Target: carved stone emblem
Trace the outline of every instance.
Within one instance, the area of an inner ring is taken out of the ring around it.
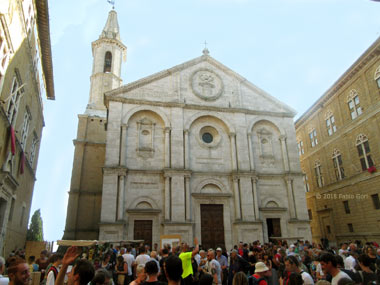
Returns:
[[[223,83],[220,77],[216,74],[210,70],[206,69],[201,69],[194,72],[191,78],[191,87],[195,95],[199,97],[204,100],[213,101],[217,99],[221,96],[223,89]]]

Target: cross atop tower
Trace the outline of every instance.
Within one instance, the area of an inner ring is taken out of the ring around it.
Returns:
[[[204,56],[205,54],[206,56],[209,55],[209,50],[207,48],[207,42],[206,40],[203,44],[205,45],[205,47],[202,52]]]
[[[115,9],[115,0],[108,0],[106,1],[112,5],[112,9]]]

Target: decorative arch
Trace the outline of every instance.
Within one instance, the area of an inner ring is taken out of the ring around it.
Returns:
[[[248,127],[248,133],[251,133],[254,127],[259,124],[262,123],[270,123],[280,134],[281,135],[285,136],[286,135],[285,131],[281,128],[274,122],[272,120],[268,119],[257,118],[250,123]]]
[[[142,209],[137,206],[141,205],[149,205],[152,207],[149,209],[159,209],[159,208],[156,202],[151,198],[147,196],[143,196],[136,199],[130,204],[128,208],[133,209]]]
[[[207,112],[201,111],[203,112],[199,112],[191,116],[186,122],[184,126],[184,130],[189,130],[193,123],[198,119],[202,117],[206,117],[206,116],[210,117],[214,117],[218,119],[223,123],[224,123],[230,133],[236,133],[235,131],[235,127],[231,124],[229,122],[227,118],[226,118],[222,115],[218,113]]]
[[[170,122],[165,113],[160,110],[159,108],[148,106],[138,106],[128,111],[126,115],[122,117],[122,124],[128,124],[129,121],[132,116],[138,112],[143,111],[149,111],[154,113],[161,118],[164,123],[165,127],[166,128],[170,128],[171,126]]]
[[[368,141],[368,140],[367,136],[363,134],[359,134],[356,139],[356,145],[358,145],[367,141]]]
[[[224,184],[218,180],[213,178],[209,178],[204,180],[203,180],[197,185],[196,189],[196,193],[200,193],[201,191],[205,186],[210,184],[215,185],[220,189],[222,193],[227,193],[226,188]]]
[[[272,200],[268,201],[265,205],[266,208],[279,208],[279,204],[276,202]]]
[[[347,94],[347,102],[351,101],[352,100],[357,96],[359,95],[358,91],[356,89],[351,89],[349,92],[348,96]]]
[[[269,198],[265,198],[262,202],[262,205],[265,205],[264,208],[281,208],[282,204],[280,200],[278,198],[274,197],[267,197]]]

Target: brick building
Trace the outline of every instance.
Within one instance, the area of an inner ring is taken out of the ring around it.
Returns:
[[[320,238],[326,238],[334,243],[338,243],[349,240],[380,241],[380,205],[379,201],[380,191],[380,159],[380,38],[378,38],[364,53],[295,123],[298,147],[302,170],[305,174],[304,178],[309,216],[311,223],[313,241],[320,242]]]
[[[32,0],[10,0],[8,1],[0,1],[0,255],[6,256],[13,250],[24,247],[31,205],[41,138],[44,123],[42,99],[45,95],[49,99],[54,99],[54,92],[47,0],[36,1]]]

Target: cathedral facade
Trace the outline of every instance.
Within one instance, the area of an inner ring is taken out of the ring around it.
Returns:
[[[120,39],[116,11],[111,11],[104,29],[98,40],[92,44],[94,61],[89,102],[85,114],[79,116],[78,133],[74,141],[75,149],[73,170],[64,239],[82,239],[119,240],[144,239],[148,244],[159,243],[161,235],[181,235],[182,241],[191,242],[196,235],[205,247],[225,246],[228,250],[240,241],[251,242],[255,240],[266,241],[273,238],[300,239],[311,239],[302,173],[300,169],[293,119],[295,112],[210,56],[207,49],[197,58],[123,86],[120,78],[121,64],[126,54],[126,48]]]

